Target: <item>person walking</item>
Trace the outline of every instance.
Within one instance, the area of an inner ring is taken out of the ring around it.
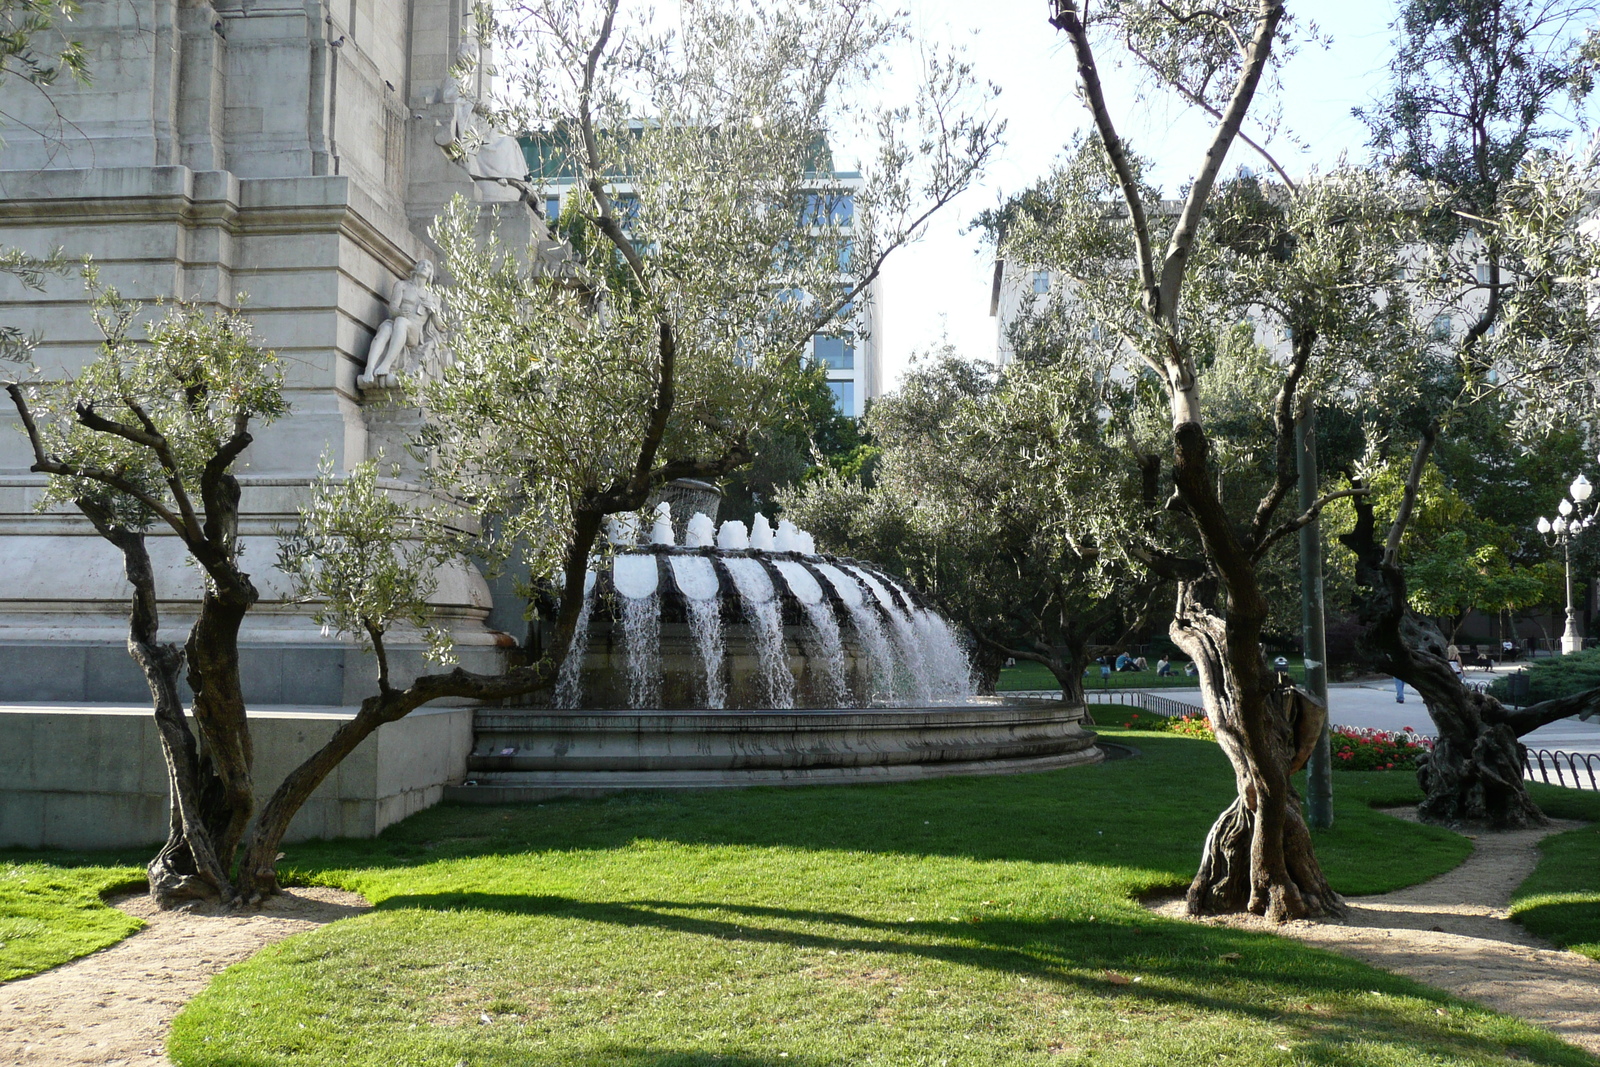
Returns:
[[[1398,677],[1393,678],[1396,694],[1396,703],[1405,704],[1404,685],[1403,680]]]

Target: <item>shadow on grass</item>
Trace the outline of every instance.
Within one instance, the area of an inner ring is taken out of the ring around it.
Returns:
[[[562,1050],[559,1061],[560,1067],[820,1067],[825,1062],[803,1054],[773,1052],[769,1054],[717,1053],[685,1049],[644,1048],[609,1044],[602,1044],[590,1049],[575,1051]],[[547,1064],[549,1060],[525,1048],[474,1047],[469,1060],[473,1067],[530,1067]],[[206,1067],[280,1067],[284,1059],[275,1055],[223,1053],[206,1059]],[[829,1067],[834,1067],[836,1061],[828,1060]]]
[[[559,800],[508,806],[443,805],[415,815],[370,841],[307,842],[288,846],[285,874],[316,881],[327,871],[381,868],[401,870],[456,858],[615,850],[646,841],[713,847],[785,848],[812,852],[945,857],[982,862],[1016,862],[1134,868],[1159,882],[1187,883],[1212,822],[1234,797],[1233,775],[1215,743],[1137,733],[1142,757],[1050,772],[1005,776],[952,778],[893,784],[625,794],[598,800]],[[1366,781],[1384,776],[1358,775],[1336,794],[1337,825],[1315,839],[1335,887],[1346,893],[1382,892],[1444,873],[1466,856],[1470,846],[1444,831],[1389,819],[1368,810],[1364,793],[1376,790],[1387,800],[1407,793],[1420,800],[1413,781]]]
[[[964,920],[891,922],[842,912],[714,902],[657,900],[589,901],[556,895],[450,892],[391,897],[378,906],[377,913],[402,909],[544,917],[752,945],[782,945],[797,949],[909,957],[1033,978],[1045,986],[1147,1008],[1230,1013],[1268,1023],[1288,1023],[1324,1050],[1304,1062],[1369,1067],[1371,1052],[1345,1054],[1338,1047],[1356,1041],[1390,1041],[1463,1056],[1492,1058],[1508,1050],[1503,1042],[1469,1033],[1396,997],[1425,1001],[1444,1015],[1470,1009],[1442,992],[1337,955],[1259,933],[1168,920],[1136,913],[1105,921],[1027,920],[974,916]],[[1544,1063],[1593,1064],[1587,1054],[1542,1034],[1515,1049]],[[638,1062],[732,1064],[745,1060],[691,1059]],[[838,932],[796,929],[787,924],[836,927]],[[1110,981],[1112,972],[1131,979],[1126,985]],[[861,966],[845,958],[839,967]]]

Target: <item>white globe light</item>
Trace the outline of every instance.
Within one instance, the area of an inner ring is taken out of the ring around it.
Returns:
[[[1561,516],[1567,516],[1571,514],[1573,510],[1573,503],[1569,500],[1563,499],[1558,508]]]
[[[1537,525],[1538,532],[1542,534],[1547,534],[1551,532],[1552,528],[1551,522],[1546,518],[1541,516],[1538,520]]]
[[[1586,477],[1580,474],[1575,479],[1569,488],[1569,492],[1573,500],[1580,504],[1586,501],[1592,493],[1593,487]]]
[[[1567,520],[1563,517],[1558,517],[1552,524],[1552,529],[1558,536],[1567,530]]]

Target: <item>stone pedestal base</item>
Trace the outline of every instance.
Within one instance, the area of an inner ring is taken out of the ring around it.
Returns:
[[[166,838],[169,815],[167,777],[154,720],[148,707],[0,706],[0,847],[95,849],[150,846]],[[381,728],[360,745],[313,794],[292,823],[286,841],[341,837],[373,837],[388,825],[439,802],[445,785],[461,781],[472,740],[472,711],[464,708],[427,708]],[[355,715],[355,708],[321,709],[283,707],[250,712],[256,752],[255,781],[261,802],[294,767],[327,741],[335,729]]]

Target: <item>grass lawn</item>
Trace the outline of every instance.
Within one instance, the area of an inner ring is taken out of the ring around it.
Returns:
[[[609,1067],[1038,1064],[1288,1065],[1591,1064],[1595,1060],[1531,1027],[1336,956],[1275,937],[1155,919],[1136,903],[1141,894],[1186,883],[1210,821],[1231,796],[1231,776],[1216,745],[1175,736],[1105,730],[1144,751],[1144,758],[1044,774],[856,787],[710,791],[493,808],[439,807],[407,820],[376,840],[288,845],[285,874],[364,892],[376,911],[292,938],[225,972],[178,1017],[169,1050],[180,1067],[298,1065]],[[1428,878],[1460,862],[1470,847],[1459,835],[1389,819],[1368,806],[1417,800],[1409,775],[1343,773],[1335,778],[1337,826],[1316,842],[1332,881],[1343,893],[1375,892]],[[11,866],[38,870],[86,912],[97,889],[138,869],[35,853]],[[0,917],[28,895],[0,882]]]
[[[123,889],[145,887],[142,865],[108,865],[104,854],[90,858],[63,853],[34,855],[31,861],[13,862],[0,855],[0,981],[33,974],[113,944],[142,927],[143,922],[103,904],[102,895]]]
[[[1156,674],[1154,667],[1155,661],[1151,660],[1151,669],[1141,672],[1112,672],[1106,680],[1100,677],[1097,665],[1093,665],[1084,682],[1086,689],[1093,691],[1103,689],[1198,688],[1198,679],[1182,675],[1180,665],[1178,674],[1163,677]],[[1041,664],[1019,660],[1015,666],[1003,668],[996,686],[998,692],[1008,692],[1059,689],[1059,685],[1050,671]],[[1298,684],[1304,684],[1304,669],[1300,657],[1289,657],[1291,675]]]
[[[1600,960],[1600,825],[1548,837],[1540,845],[1543,854],[1539,867],[1514,894],[1511,915],[1532,932],[1560,946]],[[1600,794],[1542,786],[1530,787],[1536,800],[1549,815],[1586,820],[1600,824]]]
[[[178,1065],[338,1064],[604,1067],[988,1064],[1593,1064],[1591,1058],[1522,1023],[1461,1004],[1404,980],[1284,939],[1154,919],[1135,898],[1188,880],[1207,826],[1232,789],[1217,747],[1184,738],[1129,734],[1145,758],[1047,774],[862,787],[661,794],[518,807],[432,809],[373,841],[290,845],[286,866],[302,879],[356,889],[379,905],[372,914],[293,938],[226,972],[179,1017],[169,1049]],[[1459,862],[1469,845],[1457,835],[1391,820],[1368,809],[1367,798],[1414,796],[1409,782],[1382,775],[1342,775],[1337,827],[1318,842],[1336,885],[1348,892],[1367,892],[1424,879]]]

